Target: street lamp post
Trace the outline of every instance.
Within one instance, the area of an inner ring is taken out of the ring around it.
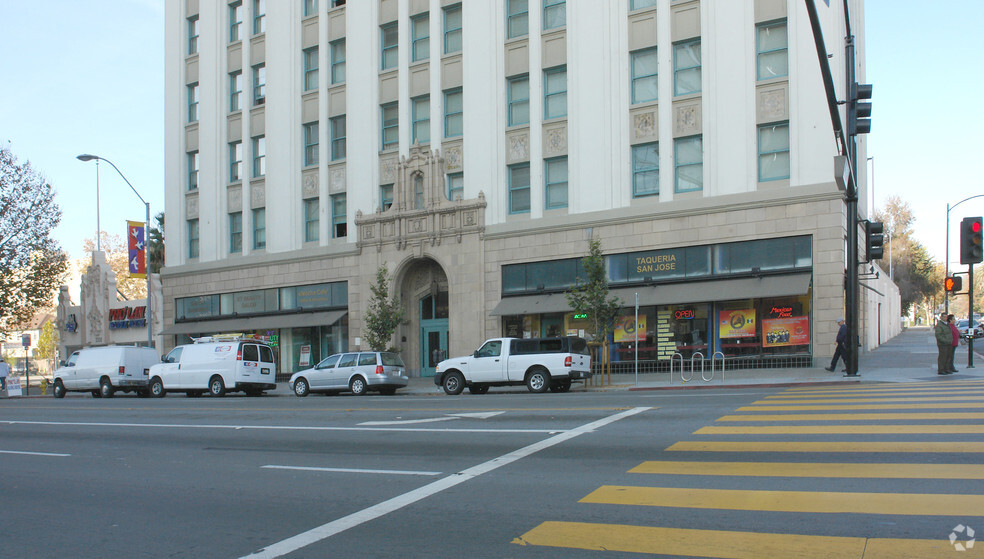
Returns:
[[[77,159],[85,162],[95,160],[97,167],[97,228],[98,226],[98,164],[100,160],[109,163],[123,179],[131,189],[144,204],[146,213],[146,224],[144,234],[144,242],[146,277],[146,289],[147,293],[146,308],[146,316],[148,335],[148,347],[154,347],[152,330],[153,326],[153,320],[151,300],[151,287],[152,287],[149,258],[150,204],[140,195],[129,181],[112,161],[95,155],[87,154],[77,155]],[[98,239],[97,234],[97,250],[99,250]]]

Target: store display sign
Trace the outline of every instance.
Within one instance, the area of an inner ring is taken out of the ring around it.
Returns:
[[[662,278],[678,277],[683,273],[684,267],[685,249],[674,249],[670,250],[651,251],[634,253],[629,256],[629,274],[631,279],[640,279],[648,277],[654,280]]]
[[[302,367],[308,367],[311,365],[312,345],[303,345],[300,347],[299,360],[298,365]]]
[[[621,317],[615,324],[614,339],[615,343],[646,341],[646,334],[647,330],[646,323],[646,315],[640,315],[638,323],[636,323],[634,315]]]
[[[720,312],[719,327],[719,338],[725,338],[754,337],[756,334],[756,313],[755,309],[744,309],[740,310],[726,310]]]
[[[131,307],[128,306],[119,308],[112,308],[109,312],[109,329],[122,329],[136,327],[146,327],[146,306],[141,306]]]
[[[786,346],[805,345],[809,343],[809,322],[808,317],[789,317],[791,318],[763,319],[763,347],[777,347]]]
[[[241,314],[252,314],[265,311],[265,293],[262,291],[251,291],[247,292],[240,292],[233,295],[234,311]]]
[[[332,284],[317,284],[319,285],[300,286],[296,287],[296,305],[301,308],[315,308],[330,307],[332,299]]]

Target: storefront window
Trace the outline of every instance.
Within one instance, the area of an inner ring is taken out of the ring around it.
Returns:
[[[757,355],[761,354],[761,339],[756,306],[753,300],[746,300],[721,303],[716,305],[716,323],[719,343],[717,348],[727,357],[735,357]]]
[[[762,317],[763,345],[763,355],[770,355],[808,354],[811,348],[810,309],[810,298],[805,295],[798,297],[791,297],[761,300],[759,308]]]

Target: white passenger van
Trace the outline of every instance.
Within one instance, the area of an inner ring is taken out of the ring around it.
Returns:
[[[177,346],[161,359],[162,362],[151,367],[149,377],[149,393],[155,397],[164,397],[168,391],[182,391],[188,396],[198,396],[206,392],[214,396],[223,396],[228,391],[242,391],[251,396],[260,395],[265,390],[276,389],[276,368],[273,349],[261,341],[250,338],[216,336],[195,339],[195,343]]]
[[[112,397],[116,391],[128,392],[133,391],[144,397],[147,393],[149,369],[160,361],[157,352],[154,348],[131,346],[106,346],[84,348],[71,354],[53,374],[53,393],[56,398],[63,398],[68,391],[91,392],[94,397]]]

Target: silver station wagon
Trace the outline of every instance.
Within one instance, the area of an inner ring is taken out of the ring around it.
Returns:
[[[314,367],[294,373],[289,380],[290,389],[300,398],[312,392],[330,393],[351,392],[356,395],[363,395],[370,391],[377,391],[382,394],[391,395],[399,388],[407,386],[409,380],[404,363],[398,354],[386,352],[353,352],[330,355]]]

